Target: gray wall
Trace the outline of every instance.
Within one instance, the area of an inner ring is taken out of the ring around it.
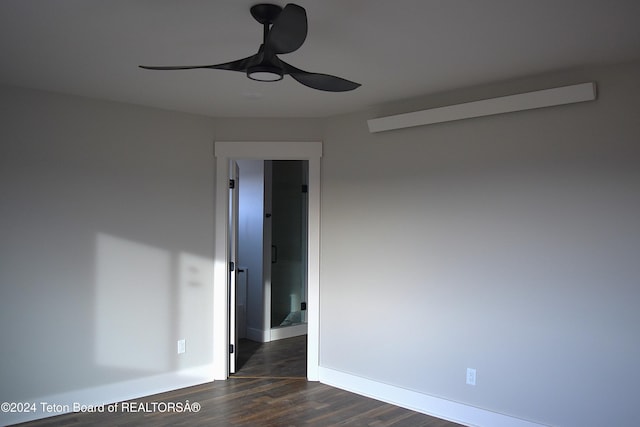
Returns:
[[[215,139],[219,141],[292,141],[296,142],[303,141],[321,141],[323,137],[325,121],[324,119],[297,119],[275,118],[268,119],[264,118],[249,118],[245,119],[237,118],[218,118],[213,119],[215,131]]]
[[[0,95],[0,316],[1,332],[0,401],[17,401],[209,364],[212,357],[210,341],[213,315],[210,305],[192,305],[212,297],[213,199],[211,192],[214,177],[213,124],[208,118],[40,92],[2,87]],[[187,340],[187,353],[177,358],[176,341],[181,337]]]
[[[579,70],[380,107],[375,111],[333,118],[328,122],[322,162],[320,364],[325,367],[536,422],[560,426],[640,425],[637,402],[640,308],[640,64]],[[599,99],[595,102],[455,122],[370,135],[365,120],[381,113],[396,113],[511,91],[516,92],[592,80],[598,83]],[[477,387],[465,385],[466,367],[477,368]]]

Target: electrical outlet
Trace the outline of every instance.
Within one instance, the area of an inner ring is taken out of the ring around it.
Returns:
[[[186,343],[185,339],[182,339],[177,341],[177,352],[178,354],[182,354],[185,353],[186,349]]]
[[[467,368],[466,379],[466,384],[475,386],[476,384],[476,369],[472,368]]]

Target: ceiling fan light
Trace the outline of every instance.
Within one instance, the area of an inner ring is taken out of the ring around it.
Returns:
[[[258,81],[267,82],[279,81],[283,79],[283,71],[277,67],[261,65],[250,67],[247,70],[247,75],[250,79]]]

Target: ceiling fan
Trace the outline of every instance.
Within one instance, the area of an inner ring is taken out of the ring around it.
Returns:
[[[181,66],[146,66],[140,65],[140,68],[154,70],[220,69],[245,73],[250,79],[269,82],[282,80],[285,75],[289,75],[298,82],[314,89],[332,92],[342,92],[356,89],[360,84],[332,75],[303,71],[279,59],[277,55],[290,53],[300,48],[306,39],[307,33],[307,18],[305,9],[295,4],[287,4],[284,8],[273,4],[258,4],[251,7],[250,12],[254,19],[263,25],[263,42],[256,54],[239,60],[213,65]]]

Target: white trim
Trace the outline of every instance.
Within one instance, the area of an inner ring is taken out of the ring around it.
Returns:
[[[428,415],[472,427],[541,427],[544,425],[475,407],[391,385],[386,384],[340,371],[320,366],[319,371],[320,382],[338,388]]]
[[[594,100],[596,99],[596,86],[595,82],[579,84],[536,91],[447,106],[385,117],[368,120],[369,131],[372,133],[417,126],[506,113]]]
[[[229,346],[228,319],[228,302],[227,268],[229,257],[227,245],[228,221],[228,198],[227,183],[229,159],[299,160],[309,160],[309,176],[308,199],[309,206],[308,241],[309,246],[308,271],[309,278],[307,308],[308,312],[307,325],[308,330],[307,365],[307,378],[311,381],[318,381],[319,353],[319,268],[320,246],[320,159],[322,155],[322,142],[234,142],[216,141],[215,146],[216,165],[215,252],[213,308],[214,317],[213,334],[213,351],[214,379],[227,380],[229,373],[228,350]]]
[[[228,355],[229,345],[228,309],[228,268],[229,262],[228,243],[228,224],[229,216],[228,212],[229,196],[228,187],[229,157],[218,157],[216,165],[215,203],[215,246],[213,300],[213,351],[214,379],[219,380],[227,380],[229,373],[229,359]]]
[[[271,329],[271,333],[270,340],[272,341],[294,337],[307,334],[308,330],[308,324],[300,324],[296,325],[274,328]]]
[[[213,381],[213,365],[205,365],[199,367],[116,383],[84,389],[24,400],[30,402],[35,402],[36,412],[22,413],[0,413],[0,425],[10,425],[49,417],[73,411],[73,404],[98,406],[151,396],[157,394],[206,383]],[[70,408],[70,410],[63,410],[59,412],[44,412],[42,406],[44,402]]]

